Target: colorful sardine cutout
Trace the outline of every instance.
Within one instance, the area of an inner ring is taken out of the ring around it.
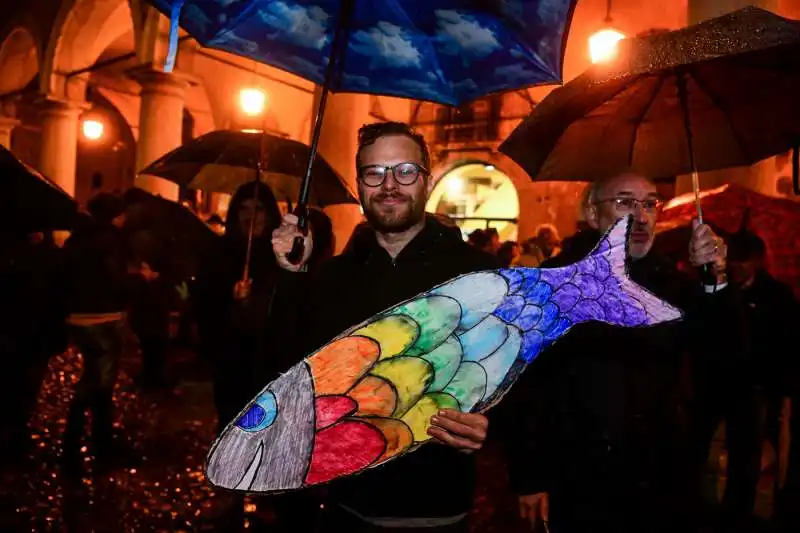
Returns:
[[[427,433],[430,418],[444,407],[469,412],[484,412],[499,401],[530,362],[578,322],[599,321],[622,327],[649,326],[681,318],[681,312],[633,282],[627,275],[627,243],[630,219],[620,219],[589,255],[577,263],[554,269],[513,268],[465,274],[388,310],[345,332],[268,385],[221,434],[209,453],[205,473],[212,484],[226,488],[254,492],[277,492],[303,488],[372,468],[415,449],[430,439]]]

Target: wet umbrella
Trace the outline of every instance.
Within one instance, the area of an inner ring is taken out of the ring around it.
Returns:
[[[141,260],[147,261],[153,269],[162,272],[172,282],[178,283],[187,280],[196,275],[199,262],[208,254],[218,237],[209,227],[192,212],[184,206],[138,188],[132,188],[124,194],[126,205],[126,218],[124,229],[128,235],[133,253]]]
[[[204,45],[228,51],[278,67],[321,85],[322,91],[312,136],[311,155],[296,208],[301,228],[305,229],[305,209],[328,91],[380,94],[458,105],[490,93],[541,84],[560,82],[566,33],[576,0],[394,0],[390,2],[369,0],[148,0],[172,19],[171,42],[166,68],[171,69],[177,48],[179,25]],[[302,256],[302,240],[297,241],[292,257]]]
[[[67,230],[72,228],[80,216],[78,205],[72,197],[54,183],[15,157],[9,150],[0,145],[0,176],[4,189],[4,209],[6,218],[11,221],[12,230],[27,233],[40,231]]]
[[[595,66],[562,87],[552,92],[499,148],[518,163],[536,180],[570,180],[591,181],[630,170],[656,179],[691,173],[695,176],[695,191],[699,191],[696,172],[748,165],[796,146],[800,135],[800,23],[760,9],[750,7],[681,30],[621,41],[617,60]]]
[[[308,146],[300,142],[265,133],[220,130],[208,133],[189,142],[166,154],[141,171],[142,174],[150,174],[172,181],[180,186],[212,192],[234,193],[238,187],[257,178],[257,169],[261,169],[259,179],[268,185],[277,196],[297,198],[310,155],[310,150]],[[314,179],[310,190],[309,201],[315,205],[324,206],[359,202],[333,168],[320,157],[313,169]]]

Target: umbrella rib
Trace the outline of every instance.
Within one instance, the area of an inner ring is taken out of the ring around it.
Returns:
[[[628,157],[628,166],[631,167],[633,163],[633,158],[639,129],[660,92],[666,79],[666,73],[661,73],[658,77],[658,82],[656,83],[653,91],[649,98],[647,103],[644,107],[642,112],[636,119],[633,131]]]
[[[706,94],[715,106],[720,110],[729,126],[731,133],[745,160],[749,161],[749,155],[745,143],[743,143],[736,130],[729,111],[726,106],[724,106],[720,100],[708,87],[693,71],[689,71],[689,74],[700,89],[702,91]]]

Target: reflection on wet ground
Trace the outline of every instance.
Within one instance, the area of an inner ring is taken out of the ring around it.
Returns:
[[[83,448],[85,472],[81,479],[72,481],[65,478],[60,471],[58,459],[68,406],[80,372],[81,363],[79,354],[70,352],[54,357],[50,362],[40,392],[37,411],[31,422],[32,448],[28,458],[3,469],[0,479],[0,531],[6,533],[27,532],[185,532],[230,531],[213,518],[228,499],[206,483],[202,471],[202,465],[216,425],[209,375],[189,351],[175,352],[171,357],[170,374],[182,377],[172,390],[154,393],[142,393],[131,378],[138,372],[139,361],[133,349],[123,360],[115,395],[117,435],[122,446],[131,449],[125,460],[102,473],[95,471],[88,439]],[[511,533],[524,530],[515,519],[514,501],[508,492],[504,468],[496,451],[488,450],[480,455],[480,486],[476,499],[473,531]],[[250,514],[248,520],[268,521],[270,517],[256,517]],[[249,504],[245,510],[255,512],[255,505]]]

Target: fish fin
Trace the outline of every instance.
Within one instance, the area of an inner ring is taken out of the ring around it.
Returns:
[[[593,301],[600,305],[576,307],[570,315],[575,322],[582,322],[590,320],[600,320],[609,324],[627,327],[638,326],[649,326],[680,319],[683,315],[682,311],[657,296],[631,279],[629,272],[629,237],[634,219],[630,215],[618,220],[606,233],[591,253],[583,260],[578,263],[593,262],[595,275],[603,281],[604,294]]]

